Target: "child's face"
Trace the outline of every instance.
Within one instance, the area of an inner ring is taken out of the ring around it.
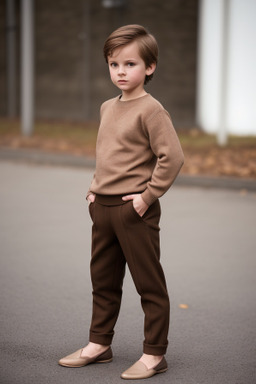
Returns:
[[[155,68],[155,64],[153,64],[147,68],[146,67],[144,60],[140,57],[137,43],[136,41],[114,50],[112,55],[108,57],[108,62],[111,80],[118,88],[122,90],[123,96],[131,98],[135,98],[140,96],[144,92],[144,84],[145,76],[153,73]]]

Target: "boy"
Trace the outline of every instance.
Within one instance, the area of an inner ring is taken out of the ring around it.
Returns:
[[[169,115],[158,101],[145,91],[144,86],[152,77],[157,65],[158,47],[155,38],[146,31],[144,27],[137,25],[129,25],[120,28],[113,32],[106,41],[104,47],[104,55],[109,67],[111,80],[122,92],[120,96],[105,102],[101,108],[101,118],[96,147],[96,171],[87,196],[90,214],[93,222],[92,239],[91,275],[93,290],[93,307],[90,331],[90,342],[86,347],[60,360],[59,365],[71,367],[85,366],[90,363],[108,362],[112,360],[111,344],[114,333],[114,328],[119,312],[121,301],[123,280],[127,263],[137,291],[141,297],[142,308],[145,314],[143,356],[120,376],[124,379],[140,379],[147,378],[167,370],[167,364],[164,357],[168,343],[167,339],[169,324],[169,301],[164,274],[160,262],[159,233],[160,207],[158,199],[168,190],[178,174],[183,163],[183,154]]]

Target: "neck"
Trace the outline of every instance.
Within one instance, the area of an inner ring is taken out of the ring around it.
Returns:
[[[144,96],[148,94],[147,93],[144,89],[142,91],[136,94],[132,93],[134,94],[128,94],[123,92],[120,99],[122,101],[127,101],[139,98]]]
[[[135,96],[136,95],[130,96],[125,95],[124,97],[123,93],[120,98],[120,101],[127,101],[132,100],[139,99],[139,98],[147,95],[147,92],[144,92],[140,94]]]

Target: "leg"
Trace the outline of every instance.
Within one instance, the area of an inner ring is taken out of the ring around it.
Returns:
[[[80,367],[91,363],[100,362],[108,362],[112,360],[112,352],[110,346],[114,333],[114,327],[119,313],[122,294],[122,287],[126,262],[118,241],[111,226],[110,213],[114,208],[103,206],[94,202],[90,206],[90,213],[93,221],[92,238],[92,247],[91,274],[93,289],[93,306],[92,319],[90,331],[90,341],[87,346],[59,360],[59,364],[68,367]]]
[[[166,351],[168,343],[167,338],[169,326],[169,301],[164,274],[160,263],[159,234],[159,229],[160,207],[158,201],[151,206],[142,218],[138,215],[134,209],[131,201],[121,207],[122,213],[122,226],[116,229],[118,234],[119,241],[121,245],[134,282],[137,290],[141,297],[141,301],[145,316],[144,330],[145,334],[144,347],[144,353],[149,355],[160,356],[164,355]]]
[[[126,262],[121,248],[111,225],[111,212],[117,207],[109,207],[94,203],[91,209],[91,215],[93,220],[92,239],[91,275],[93,290],[93,303],[92,320],[90,330],[90,342],[103,345],[110,345],[114,334],[114,327],[119,313],[121,301],[123,280],[125,272],[125,266]]]

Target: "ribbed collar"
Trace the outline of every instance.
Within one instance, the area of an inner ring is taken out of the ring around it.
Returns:
[[[144,99],[152,96],[148,93],[147,94],[137,98],[123,101],[121,101],[121,95],[119,95],[116,99],[116,104],[121,107],[126,107],[128,105],[130,106],[137,103],[146,100]]]

